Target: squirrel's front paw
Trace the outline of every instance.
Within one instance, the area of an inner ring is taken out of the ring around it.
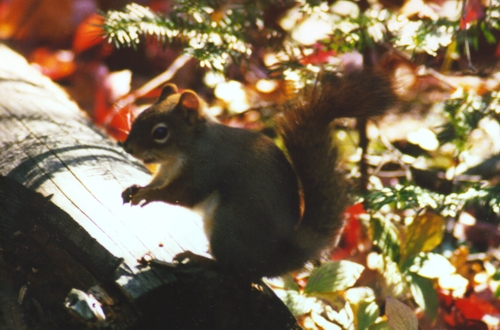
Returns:
[[[213,267],[216,265],[216,261],[212,259],[202,256],[193,253],[193,252],[189,251],[185,251],[176,255],[173,259],[173,261],[180,265],[188,266],[193,267],[199,267],[199,266],[207,268]]]
[[[140,191],[141,187],[137,185],[132,185],[123,191],[121,196],[124,204],[129,203],[135,204],[133,202],[133,197]]]

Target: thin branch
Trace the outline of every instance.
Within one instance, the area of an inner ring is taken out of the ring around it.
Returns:
[[[469,42],[468,38],[466,17],[467,11],[467,0],[462,0],[462,9],[461,18],[462,22],[464,25],[463,29],[464,37],[464,49],[467,61],[467,68],[473,72],[476,72],[476,70],[472,63],[471,58]]]
[[[177,72],[179,70],[193,57],[189,55],[181,54],[174,61],[164,72],[157,76],[152,79],[128,95],[134,97],[133,102],[137,99],[145,95],[155,88],[159,86],[172,79],[172,78]]]
[[[107,127],[116,114],[123,108],[135,103],[137,99],[145,95],[155,88],[159,86],[172,79],[173,76],[184,66],[186,62],[193,58],[188,55],[182,54],[178,56],[166,70],[143,85],[134,91],[128,94],[121,98],[116,102],[114,106],[114,110],[108,115],[103,123],[103,127]]]

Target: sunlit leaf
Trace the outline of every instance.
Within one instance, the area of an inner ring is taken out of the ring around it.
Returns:
[[[323,329],[334,330],[342,330],[342,328],[334,323],[328,320],[324,317],[321,315],[317,313],[311,313],[311,319],[314,321],[315,325],[316,325]]]
[[[355,324],[357,324],[357,329],[367,329],[370,325],[374,323],[379,316],[380,312],[378,306],[375,301],[375,295],[374,291],[370,288],[366,287],[357,287],[349,289],[345,292],[345,297],[350,304],[353,312],[356,316],[354,320]]]
[[[398,296],[404,293],[405,289],[406,289],[405,285],[406,281],[397,264],[387,257],[373,252],[368,255],[367,262],[367,267],[372,270],[377,270],[383,277],[385,281],[384,286],[382,289],[385,295]]]
[[[374,323],[379,316],[380,312],[378,306],[375,301],[362,301],[359,305],[357,316],[358,324],[358,329],[368,329],[369,326]]]
[[[363,265],[348,261],[331,261],[333,262],[328,262],[313,270],[310,276],[307,284],[304,290],[305,293],[320,292],[330,292],[344,290],[354,285],[364,269]]]
[[[436,291],[431,280],[424,278],[412,273],[408,273],[407,279],[410,290],[416,303],[423,309],[426,314],[431,320],[435,319],[437,315],[438,303],[438,296]]]
[[[354,304],[358,304],[364,301],[370,300],[374,300],[375,299],[375,295],[374,290],[368,287],[357,287],[353,288],[347,289],[344,295],[347,300],[351,303]]]
[[[292,290],[274,290],[278,296],[288,308],[294,316],[298,316],[303,315],[309,313],[314,310],[321,312],[323,309],[322,303],[317,299],[313,297],[306,296],[296,291]]]
[[[412,309],[405,304],[394,298],[390,297],[386,297],[386,313],[388,322],[390,326],[393,330],[418,330],[418,321],[416,316]]]
[[[372,240],[374,244],[380,248],[383,254],[390,257],[394,262],[399,262],[400,254],[400,243],[397,228],[388,220],[382,217],[374,216],[371,220],[371,225],[373,236]]]
[[[469,285],[469,281],[461,275],[457,274],[451,274],[439,277],[438,282],[439,288],[442,289],[447,290],[452,293],[453,297],[463,297],[465,294]]]
[[[415,217],[413,221],[406,229],[406,233],[404,242],[402,248],[403,261],[409,257],[422,252],[427,252],[432,250],[440,244],[443,238],[445,226],[445,221],[443,217],[434,213],[428,211],[423,214]]]
[[[327,320],[331,321],[342,329],[352,329],[355,317],[351,308],[351,306],[345,299],[340,299],[337,304],[333,306],[329,305],[325,305],[324,310],[322,314]],[[321,321],[322,324],[315,323],[324,329],[338,329],[331,326],[332,325]],[[306,328],[308,327],[304,325]]]
[[[451,274],[451,273],[455,272],[455,267],[443,256],[439,254],[433,253],[424,253],[422,252],[409,258],[405,261],[401,267],[402,272],[409,271],[415,273],[423,277],[430,278],[432,279]]]

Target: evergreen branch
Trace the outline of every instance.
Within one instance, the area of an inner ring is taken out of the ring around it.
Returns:
[[[103,27],[107,40],[118,48],[123,45],[136,48],[139,43],[141,35],[153,37],[164,45],[178,43],[184,47],[184,52],[200,60],[200,65],[209,67],[218,70],[223,70],[229,59],[234,58],[238,59],[242,56],[249,56],[251,52],[250,46],[245,42],[241,33],[232,28],[227,28],[223,21],[214,23],[208,16],[213,12],[208,7],[198,10],[192,9],[188,12],[173,11],[169,17],[162,16],[153,12],[148,8],[133,3],[126,6],[125,11],[109,11],[106,15]]]
[[[437,212],[447,216],[455,216],[469,205],[480,205],[494,214],[500,215],[500,186],[482,187],[480,181],[472,184],[456,186],[457,192],[448,195],[436,193],[414,185],[409,184],[404,186],[390,187],[370,192],[366,198],[366,206],[376,212],[386,205],[391,205],[397,210],[430,208]],[[481,119],[490,117],[494,121],[500,112],[500,93],[496,92],[487,93],[481,96],[471,93],[457,93],[444,103],[444,112],[448,120],[441,128],[437,135],[440,144],[453,143],[459,153],[466,151],[469,144],[470,132],[477,128]]]
[[[331,44],[331,49],[343,51],[349,51],[356,49],[362,52],[363,48],[384,40],[392,40],[395,46],[402,49],[419,52],[425,52],[435,57],[439,50],[449,46],[455,39],[468,48],[469,43],[477,44],[478,33],[474,30],[480,30],[489,43],[495,43],[496,39],[491,30],[500,30],[500,0],[491,0],[491,4],[487,7],[486,16],[476,21],[470,22],[466,29],[461,29],[460,20],[451,20],[447,18],[429,19],[431,18],[415,19],[405,18],[386,9],[372,8],[354,17],[346,16],[334,20]],[[472,33],[466,33],[470,29]]]
[[[492,187],[470,187],[459,193],[454,193],[447,195],[439,194],[417,186],[411,185],[406,186],[388,187],[369,193],[365,199],[365,203],[368,208],[376,212],[386,205],[392,204],[395,208],[400,210],[409,209],[421,209],[428,208],[447,216],[455,217],[465,208],[470,205],[477,204],[483,205],[489,207],[490,211],[498,215],[500,214],[500,187],[496,186]]]
[[[234,2],[219,0],[176,0],[169,16],[163,16],[137,4],[130,4],[122,11],[109,11],[106,15],[103,27],[108,41],[118,47],[137,47],[142,36],[153,37],[165,46],[175,44],[183,47],[183,52],[199,60],[202,66],[207,66],[213,69],[222,70],[230,61],[248,57],[251,53],[252,32],[256,27],[263,28],[263,12],[270,4],[283,4],[281,0],[266,1],[262,0],[255,1],[243,0]],[[449,46],[456,40],[459,44],[477,44],[478,34],[474,32],[467,34],[460,27],[460,20],[450,20],[446,18],[413,20],[396,15],[387,9],[371,8],[364,12],[353,15],[340,14],[331,9],[321,7],[321,11],[328,19],[332,25],[331,36],[322,42],[328,49],[337,52],[350,52],[356,49],[361,52],[366,48],[382,42],[391,41],[396,47],[415,52],[425,52],[435,57],[438,51]],[[479,29],[490,43],[496,42],[496,38],[491,31],[500,29],[498,19],[500,12],[499,0],[492,0],[492,4],[488,9],[485,17],[478,21],[470,24],[466,29]],[[300,4],[300,8],[306,16],[313,12],[312,7],[325,4],[317,0],[306,0]]]
[[[450,142],[454,144],[459,152],[465,151],[470,136],[470,132],[477,128],[480,121],[484,118],[496,118],[500,110],[500,94],[497,92],[491,92],[481,96],[473,93],[466,93],[454,96],[447,100],[444,105],[444,112],[449,122],[440,127],[440,130],[437,135],[438,140],[442,144]]]

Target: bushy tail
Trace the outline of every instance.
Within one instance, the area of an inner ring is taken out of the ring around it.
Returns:
[[[363,71],[341,78],[331,75],[324,75],[312,90],[306,91],[303,95],[286,106],[282,116],[278,121],[278,131],[283,139],[301,184],[304,202],[304,213],[299,228],[298,243],[307,258],[315,257],[324,249],[337,240],[343,225],[342,213],[348,204],[345,179],[337,169],[337,151],[332,145],[331,130],[331,123],[335,118],[369,116],[381,114],[393,105],[396,100],[389,78],[372,71]]]

